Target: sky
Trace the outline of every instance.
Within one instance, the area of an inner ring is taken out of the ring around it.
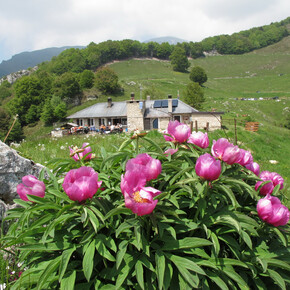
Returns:
[[[278,22],[290,16],[290,0],[145,0],[24,0],[0,0],[0,61],[9,59],[14,55],[26,51],[31,51],[51,47],[74,46],[78,45],[85,46],[92,42],[97,43],[108,40],[134,39],[140,42],[157,37],[171,36],[194,42],[199,41],[207,37],[223,34],[230,34],[255,27],[269,24],[273,22]]]

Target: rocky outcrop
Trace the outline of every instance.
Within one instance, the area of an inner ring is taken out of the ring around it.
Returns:
[[[44,167],[43,165],[37,164],[30,160],[20,156],[14,149],[12,149],[4,143],[0,141],[0,224],[6,210],[10,208],[13,204],[13,199],[18,198],[16,190],[17,185],[21,182],[22,177],[30,174],[38,177],[40,172]]]
[[[38,69],[38,66],[36,66],[28,70],[26,70],[24,69],[14,73],[12,73],[0,79],[0,85],[6,80],[11,84],[12,84],[21,77],[30,75],[30,74]]]

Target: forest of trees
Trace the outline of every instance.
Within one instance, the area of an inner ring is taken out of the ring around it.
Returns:
[[[188,57],[194,58],[203,57],[203,52],[214,50],[221,54],[241,54],[276,43],[289,34],[286,25],[290,24],[290,17],[282,21],[228,35],[221,35],[207,38],[199,42],[185,42],[174,45],[167,43],[159,44],[155,42],[144,43],[134,40],[127,39],[120,41],[109,40],[98,44],[92,42],[84,49],[71,48],[64,51],[50,61],[40,64],[38,70],[29,76],[23,77],[11,86],[7,81],[3,82],[0,87],[0,106],[1,110],[0,125],[5,124],[2,128],[6,128],[12,116],[18,114],[21,126],[32,124],[41,119],[47,124],[51,124],[53,120],[60,120],[65,117],[67,106],[73,104],[78,104],[81,99],[83,90],[94,86],[105,94],[119,91],[118,78],[112,71],[104,70],[98,78],[112,80],[112,87],[104,86],[97,80],[98,69],[105,64],[114,60],[122,60],[130,58],[153,57],[171,61],[173,69],[184,72],[189,66]],[[10,98],[9,102],[5,101],[5,106],[1,105],[3,101]],[[0,129],[0,138],[4,133]]]

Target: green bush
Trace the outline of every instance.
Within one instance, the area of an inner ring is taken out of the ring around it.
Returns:
[[[44,181],[46,188],[45,198],[29,195],[31,201],[15,200],[20,207],[10,210],[6,221],[13,221],[8,232],[1,240],[1,249],[16,248],[15,257],[26,269],[17,281],[11,283],[11,289],[218,289],[286,289],[290,282],[290,258],[287,239],[289,226],[274,227],[261,221],[257,214],[256,207],[259,197],[253,186],[259,178],[250,171],[238,164],[228,165],[222,162],[222,173],[218,179],[210,182],[202,180],[195,172],[196,159],[210,149],[201,149],[190,143],[178,144],[165,141],[160,145],[144,134],[137,134],[124,141],[117,152],[113,153],[102,150],[100,155],[88,160],[76,162],[72,159],[61,159],[49,161],[54,168],[53,173],[48,170],[42,172],[39,179]],[[147,185],[162,192],[153,199],[159,200],[153,212],[147,215],[138,216],[125,206],[120,184],[125,172],[127,162],[141,153],[146,153],[162,162],[162,171],[157,178],[149,181]],[[84,165],[93,168],[98,173],[98,179],[102,181],[101,187],[93,197],[82,202],[72,201],[64,191],[62,186],[66,172]],[[172,155],[164,154],[165,150],[174,148],[179,150]],[[282,192],[276,187],[273,194],[282,197]]]

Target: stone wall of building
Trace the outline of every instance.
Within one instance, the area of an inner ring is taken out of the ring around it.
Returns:
[[[170,120],[169,118],[159,118],[159,128],[160,130],[164,130],[167,129],[168,125],[168,124]]]
[[[145,105],[145,101],[143,101],[130,100],[132,101],[127,101],[127,125],[128,131],[140,130],[144,130],[144,119]],[[142,109],[141,106],[141,102],[142,102]]]

